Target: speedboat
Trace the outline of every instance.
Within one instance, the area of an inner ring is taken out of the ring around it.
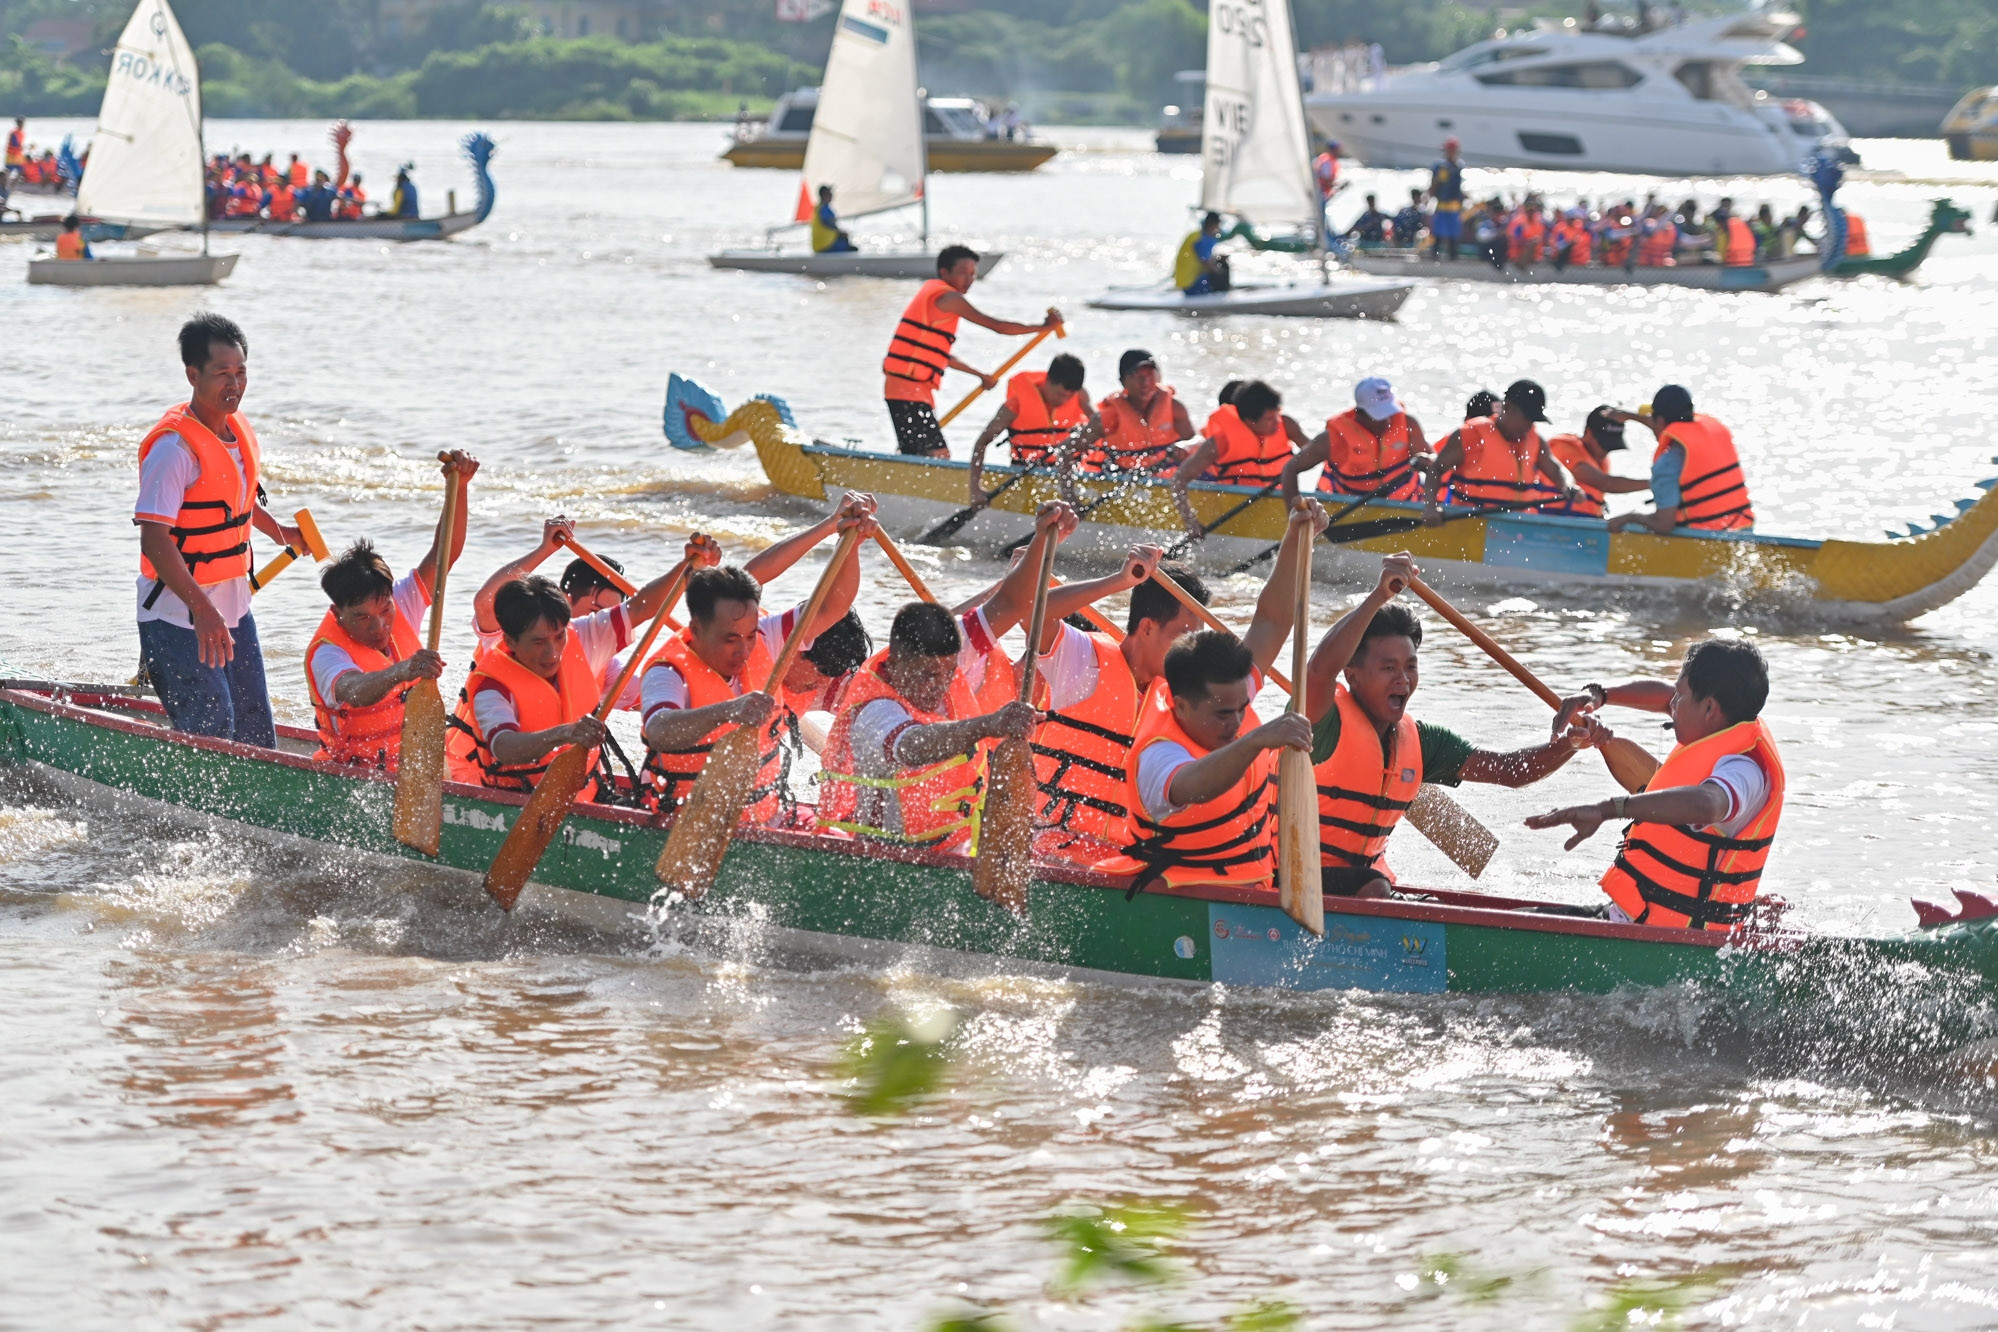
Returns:
[[[1759,96],[1741,78],[1743,65],[1799,65],[1804,57],[1784,40],[1799,24],[1795,14],[1757,11],[1718,16],[1655,30],[1609,21],[1586,28],[1573,19],[1551,20],[1467,47],[1438,63],[1394,70],[1364,91],[1312,93],[1305,103],[1316,128],[1370,167],[1423,168],[1437,160],[1443,139],[1456,137],[1468,165],[1607,171],[1670,176],[1794,174],[1804,158],[1820,148],[1835,152],[1846,144],[1845,131],[1822,107]]]
[[[1033,170],[1057,154],[1057,147],[1027,138],[989,137],[978,104],[969,98],[929,97],[924,101],[924,134],[930,172],[1016,172]],[[778,97],[767,122],[739,121],[734,141],[721,156],[735,166],[800,170],[822,90],[816,86],[791,90]]]

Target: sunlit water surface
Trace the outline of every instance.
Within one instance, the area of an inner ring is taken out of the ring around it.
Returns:
[[[1807,1005],[1744,1013],[1698,992],[1503,1000],[1262,995],[1086,982],[931,956],[856,965],[754,934],[596,933],[546,918],[501,922],[466,883],[18,791],[0,802],[0,1067],[9,1129],[0,1143],[0,1324],[11,1326],[430,1326],[913,1327],[957,1299],[1004,1306],[1033,1327],[1118,1327],[1149,1311],[1211,1322],[1259,1297],[1287,1300],[1318,1326],[1560,1327],[1660,1282],[1689,1326],[1970,1328],[1998,1325],[1998,1106],[1980,1066],[1945,1051],[1993,1030],[1980,1002],[1926,978],[1860,976]],[[884,441],[877,358],[906,289],[712,272],[703,257],[788,216],[796,178],[717,164],[717,127],[502,126],[493,220],[455,244],[401,247],[226,237],[241,267],[214,292],[28,289],[25,245],[0,246],[0,510],[17,541],[0,646],[11,672],[119,680],[132,672],[133,447],[182,387],[171,336],[190,311],[227,312],[252,338],[251,396],[277,508],[310,507],[335,545],[368,534],[406,566],[435,520],[435,450],[466,446],[484,459],[459,587],[533,542],[540,517],[560,510],[641,575],[664,567],[696,527],[744,553],[813,515],[767,487],[750,455],[674,455],[657,425],[667,373],[690,373],[729,400],[778,393],[814,435]],[[1008,252],[976,300],[1017,318],[1060,303],[1099,395],[1125,346],[1146,345],[1197,408],[1229,377],[1267,376],[1308,421],[1345,407],[1356,378],[1384,372],[1436,435],[1472,389],[1540,378],[1560,427],[1676,380],[1736,430],[1765,530],[1863,537],[1947,510],[1994,466],[1997,174],[1918,143],[1862,144],[1875,172],[1846,189],[1883,250],[1902,244],[1945,192],[1977,215],[1978,235],[1945,239],[1915,282],[1810,282],[1780,296],[1423,287],[1392,326],[1251,320],[1209,326],[1083,310],[1086,295],[1160,274],[1198,192],[1194,162],[1145,153],[1143,135],[1083,130],[1037,175],[934,180],[935,233]],[[1717,627],[1754,636],[1770,659],[1792,795],[1771,878],[1806,928],[1854,934],[1911,924],[1906,898],[1988,886],[1998,868],[1998,671],[1990,587],[1903,629],[1861,635],[1781,607],[1536,590],[1480,596],[1472,607],[1530,666],[1565,686],[1669,670],[1687,643]],[[1191,1208],[1184,1283],[1168,1294],[1055,1299],[1042,1219],[1068,1204],[1137,1198]],[[954,1090],[916,1116],[877,1124],[844,1111],[836,1050],[856,1026],[889,1006],[960,1014]],[[1588,901],[1608,845],[1566,854],[1519,818],[1610,789],[1586,756],[1539,789],[1462,796],[1505,839],[1485,886]],[[1417,712],[1501,749],[1545,733],[1542,706],[1436,625]],[[377,195],[413,159],[431,208],[472,193],[452,143],[469,125],[367,124],[355,148]],[[310,722],[299,656],[324,603],[297,572],[257,602],[281,716]],[[211,145],[317,156],[321,124],[212,122]],[[1664,182],[1662,196],[1799,203],[1801,182]],[[968,551],[917,554],[939,589],[968,593],[998,571]],[[1473,183],[1622,198],[1628,182],[1508,173]],[[878,629],[904,597],[894,572],[870,554],[861,609]],[[1460,884],[1440,855],[1411,838],[1395,855],[1405,879]],[[1218,600],[1239,619],[1258,589],[1237,579]],[[966,359],[996,363],[999,340],[970,331]],[[1420,177],[1358,172],[1388,199]],[[1321,621],[1358,588],[1320,589]],[[802,596],[810,564],[776,589]]]

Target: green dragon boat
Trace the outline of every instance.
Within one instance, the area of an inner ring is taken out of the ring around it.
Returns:
[[[1903,278],[1910,276],[1928,256],[1936,240],[1946,234],[1969,234],[1970,215],[1948,198],[1933,200],[1929,222],[1917,238],[1903,249],[1888,255],[1842,257],[1832,271],[1832,276],[1845,277],[1873,275]]]
[[[1925,906],[1923,927],[1886,938],[1840,939],[1776,927],[1732,936],[1618,924],[1566,914],[1549,904],[1468,892],[1422,890],[1419,900],[1341,901],[1326,913],[1323,937],[1307,934],[1277,907],[1238,892],[1133,890],[1130,880],[1046,865],[1038,867],[1023,918],[974,894],[965,856],[875,846],[813,832],[799,828],[743,830],[705,898],[670,905],[674,915],[740,921],[847,945],[934,948],[1060,971],[1275,989],[1477,993],[1594,992],[1686,982],[1791,984],[1795,964],[1823,964],[1842,974],[1912,961],[1948,970],[1983,988],[1998,980],[1998,904],[1967,894],[1960,915]],[[5,682],[0,686],[0,763],[90,803],[137,800],[370,857],[427,862],[474,894],[525,797],[447,783],[440,853],[433,861],[392,837],[393,781],[375,770],[314,762],[312,732],[281,726],[279,751],[169,732],[158,703],[90,688]],[[648,812],[585,803],[569,817],[522,901],[564,912],[625,921],[660,892],[653,870],[668,824]]]

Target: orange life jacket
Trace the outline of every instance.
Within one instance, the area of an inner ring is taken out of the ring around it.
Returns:
[[[1335,703],[1341,718],[1340,738],[1332,754],[1315,768],[1319,810],[1321,864],[1326,867],[1375,868],[1387,873],[1381,859],[1390,836],[1414,800],[1424,777],[1420,740],[1416,722],[1405,714],[1396,724],[1384,749],[1377,728],[1342,682],[1335,684]]]
[[[86,242],[81,231],[62,232],[57,237],[55,250],[57,258],[63,260],[82,260],[85,256]]]
[[[1712,417],[1696,413],[1693,422],[1674,423],[1661,433],[1653,465],[1673,443],[1686,449],[1681,473],[1681,502],[1675,525],[1706,530],[1735,530],[1753,527],[1754,515],[1743,473],[1730,432]]]
[[[860,710],[875,700],[892,699],[906,709],[917,726],[965,719],[977,714],[976,704],[961,675],[955,677],[942,714],[919,709],[890,686],[880,673],[889,653],[885,648],[870,659],[844,688],[823,756],[818,826],[881,840],[904,842],[939,850],[955,849],[972,840],[983,798],[985,759],[981,749],[886,779],[858,777],[851,745],[851,731]],[[901,832],[888,827],[888,800],[895,800],[900,815]]]
[[[1871,252],[1866,224],[1863,218],[1850,212],[1844,213],[1846,225],[1846,243],[1845,254],[1849,256],[1862,257],[1870,256]]]
[[[1422,486],[1412,466],[1407,414],[1398,412],[1387,422],[1385,433],[1377,437],[1361,419],[1357,406],[1327,420],[1328,456],[1317,486],[1320,492],[1352,496],[1365,495],[1388,483],[1384,498],[1413,499],[1421,496]]]
[[[320,644],[330,644],[346,652],[363,674],[377,672],[412,656],[422,646],[416,629],[397,606],[392,616],[390,649],[387,653],[360,643],[341,626],[334,611],[329,608],[304,653],[305,674],[321,747],[313,757],[319,761],[375,766],[394,771],[397,762],[404,712],[403,699],[414,681],[396,687],[375,704],[358,707],[342,705],[322,695],[311,661]]]
[[[883,363],[885,378],[885,399],[931,403],[947,369],[960,320],[958,315],[944,313],[937,306],[942,297],[954,293],[954,289],[940,278],[926,281],[901,315]]]
[[[290,186],[282,182],[272,190],[267,210],[272,220],[288,222],[294,220],[296,213],[296,204],[295,197]]]
[[[1081,460],[1083,470],[1093,472],[1158,471],[1174,458],[1173,449],[1179,439],[1174,420],[1174,389],[1162,386],[1154,399],[1149,412],[1141,414],[1123,390],[1108,396],[1097,405],[1104,433]]]
[[[1282,423],[1268,435],[1259,435],[1243,421],[1233,404],[1221,405],[1211,416],[1202,430],[1203,437],[1215,439],[1219,446],[1214,460],[1203,476],[1203,480],[1228,484],[1264,487],[1278,480],[1293,451]]]
[[[1576,470],[1577,463],[1585,463],[1593,467],[1598,465],[1581,437],[1573,434],[1561,434],[1547,438],[1546,443],[1547,450],[1568,472],[1575,485],[1583,494],[1584,498],[1577,502],[1546,506],[1547,510],[1574,515],[1601,517],[1604,511],[1604,495],[1600,490],[1583,480]]]
[[[505,687],[511,696],[521,731],[530,733],[568,724],[593,713],[604,690],[597,673],[590,668],[578,637],[570,631],[554,685],[518,662],[504,642],[476,656],[448,725],[447,764],[452,781],[520,791],[531,790],[560,748],[524,765],[501,765],[490,751],[489,738],[481,734],[471,702],[480,684],[487,678]],[[583,799],[595,793],[594,777],[583,787]],[[587,766],[593,771],[597,765],[598,751],[589,752]]]
[[[697,742],[678,749],[651,751],[643,768],[654,787],[660,810],[676,810],[700,774],[715,744],[739,726],[727,722],[711,730]],[[691,627],[665,639],[662,645],[644,665],[645,672],[663,664],[677,671],[687,686],[689,710],[724,703],[739,696],[730,683],[704,661],[693,648]],[[779,738],[787,711],[780,706],[765,724],[758,771],[742,821],[751,824],[767,824],[778,816],[784,790]],[[746,681],[767,681],[773,662],[759,633],[740,677]]]
[[[1041,391],[1047,377],[1044,371],[1018,372],[1008,380],[1005,404],[1013,413],[1013,419],[1006,432],[1013,464],[1017,466],[1050,466],[1054,464],[1056,447],[1087,419],[1084,400],[1078,392],[1050,413]]]
[[[1756,258],[1756,245],[1754,235],[1747,222],[1742,217],[1730,215],[1727,220],[1725,265],[1730,266],[1752,266]]]
[[[1452,499],[1466,505],[1518,510],[1561,499],[1561,492],[1542,478],[1536,466],[1542,444],[1537,430],[1531,429],[1517,444],[1504,438],[1492,417],[1467,420],[1459,430],[1464,455],[1451,480]]]
[[[189,412],[186,402],[169,409],[142,440],[138,454],[141,465],[162,435],[177,434],[196,460],[200,475],[186,493],[169,531],[196,584],[207,587],[249,575],[250,569],[249,527],[259,491],[260,453],[256,436],[240,413],[229,415],[227,425],[237,441],[242,467],[241,480],[221,440]],[[158,579],[157,572],[142,552],[140,564],[143,576]]]
[[[1517,264],[1539,262],[1542,258],[1546,227],[1537,211],[1522,211],[1515,214],[1508,227],[1511,261]]]
[[[301,189],[308,186],[310,182],[310,173],[306,164],[302,161],[294,161],[289,168],[289,183],[295,189]]]
[[[1770,782],[1766,804],[1736,838],[1723,837],[1713,827],[1697,830],[1643,821],[1632,822],[1600,886],[1634,922],[1667,928],[1736,929],[1749,918],[1761,876],[1781,817],[1786,777],[1774,740],[1760,719],[1731,726],[1692,744],[1677,746],[1647,784],[1648,791],[1702,784],[1710,776],[1716,761],[1730,755],[1748,755],[1760,765]]]
[[[24,133],[19,130],[13,130],[9,132],[6,144],[6,165],[20,165],[23,159],[24,151]]]
[[[1566,220],[1567,234],[1565,240],[1568,250],[1567,262],[1574,266],[1589,266],[1593,260],[1594,234],[1588,220]]]
[[[1605,266],[1614,267],[1622,266],[1628,261],[1635,243],[1635,228],[1628,221],[1620,221],[1604,233],[1603,242],[1604,253],[1603,260]]]
[[[1670,218],[1657,219],[1649,231],[1643,232],[1638,243],[1638,264],[1642,266],[1667,266],[1672,263],[1677,240],[1677,226]]]
[[[1135,740],[1135,729],[1141,698],[1128,663],[1115,641],[1105,634],[1087,634],[1097,661],[1097,686],[1089,696],[1063,711],[1049,711],[1032,738],[1036,782],[1042,797],[1035,815],[1035,828],[1057,829],[1116,847],[1124,842],[1126,813],[1126,765]]]
[[[1184,747],[1196,760],[1211,752],[1192,741],[1174,718],[1172,694],[1163,676],[1152,682],[1140,710],[1135,739],[1125,766],[1126,851],[1097,863],[1097,868],[1111,874],[1161,875],[1169,885],[1219,884],[1263,890],[1273,886],[1276,758],[1272,751],[1261,752],[1236,784],[1217,798],[1187,807],[1158,823],[1149,818],[1139,793],[1139,767],[1145,749],[1167,739]],[[1244,732],[1260,724],[1252,708],[1243,721]]]

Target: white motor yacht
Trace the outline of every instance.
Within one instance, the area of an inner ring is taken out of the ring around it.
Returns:
[[[1394,70],[1354,91],[1312,93],[1305,102],[1316,129],[1341,141],[1345,154],[1377,168],[1423,168],[1438,160],[1443,139],[1457,138],[1467,165],[1609,171],[1672,176],[1789,174],[1817,147],[1837,149],[1846,143],[1843,128],[1816,104],[1792,106],[1751,89],[1740,76],[1743,65],[1795,65],[1804,57],[1783,40],[1799,25],[1795,14],[1757,10],[1708,18],[1646,32],[1627,22],[1584,27],[1574,20],[1540,20],[1537,26],[1473,45],[1437,63]]]

